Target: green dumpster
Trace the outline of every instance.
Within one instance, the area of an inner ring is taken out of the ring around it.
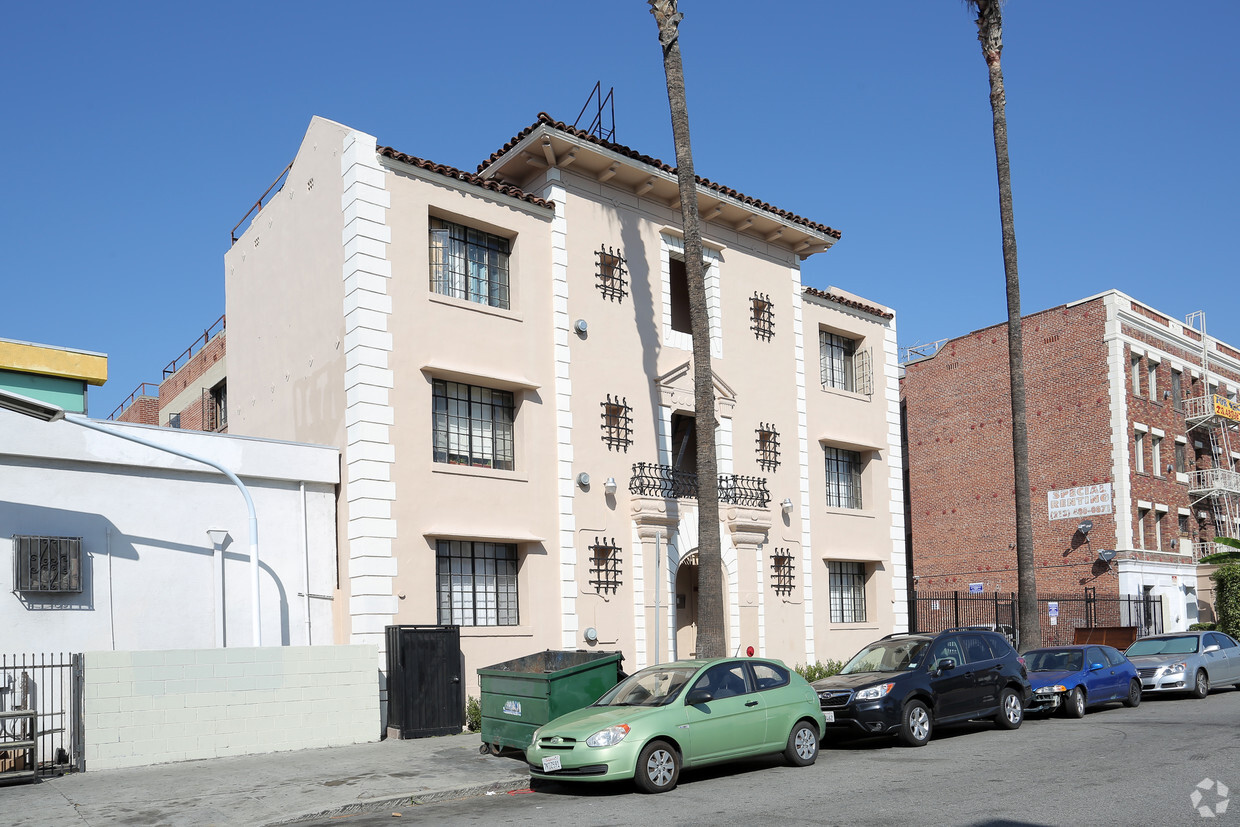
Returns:
[[[480,689],[482,751],[498,754],[504,746],[524,750],[531,744],[533,731],[559,716],[591,704],[620,681],[623,656],[621,652],[569,651],[547,650],[478,670]]]

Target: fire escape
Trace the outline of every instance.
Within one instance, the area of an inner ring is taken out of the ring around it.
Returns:
[[[1192,471],[1189,476],[1189,495],[1193,509],[1201,508],[1207,504],[1214,521],[1213,536],[1237,537],[1240,512],[1240,476],[1235,467],[1232,454],[1233,446],[1240,448],[1240,404],[1212,391],[1214,386],[1210,378],[1208,348],[1204,312],[1198,311],[1189,315],[1186,321],[1191,325],[1197,320],[1201,334],[1203,378],[1207,394],[1183,400],[1188,431],[1196,433],[1201,441],[1209,444],[1211,467]],[[1224,546],[1207,541],[1194,544],[1194,559],[1216,551],[1231,550]],[[1204,511],[1198,511],[1198,517],[1205,517]]]

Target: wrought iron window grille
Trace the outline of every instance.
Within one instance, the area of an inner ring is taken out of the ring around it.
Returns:
[[[793,565],[793,556],[788,548],[776,548],[772,555],[772,584],[776,595],[787,596],[791,594],[795,585],[795,571]]]
[[[779,435],[773,424],[761,423],[756,431],[757,455],[758,464],[761,469],[768,471],[773,471],[777,469],[780,463],[779,456]]]
[[[751,328],[755,333],[756,338],[768,342],[773,336],[773,305],[768,294],[760,294],[755,292],[751,300],[752,318]]]
[[[595,253],[598,267],[597,272],[598,281],[596,285],[605,298],[621,302],[627,294],[627,278],[626,259],[613,249],[601,244],[600,249]]]
[[[698,477],[696,473],[678,471],[670,466],[653,463],[634,463],[629,488],[631,495],[661,497],[665,499],[696,499],[698,495]],[[719,502],[765,509],[771,503],[766,478],[727,474],[718,476]]]
[[[618,449],[626,451],[632,443],[632,408],[628,406],[626,398],[617,397],[614,401],[609,393],[605,402],[600,403],[602,408],[602,441],[612,450]]]
[[[621,550],[615,543],[615,539],[600,538],[596,536],[594,544],[589,547],[591,553],[590,562],[590,582],[598,594],[616,594],[618,588],[621,584],[622,562],[620,555]]]
[[[81,560],[81,537],[61,537],[13,535],[14,590],[24,592],[55,593],[82,593]]]

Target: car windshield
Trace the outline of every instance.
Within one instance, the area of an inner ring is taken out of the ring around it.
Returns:
[[[1199,639],[1197,635],[1187,635],[1174,637],[1156,638],[1149,638],[1136,641],[1125,651],[1129,657],[1147,655],[1169,655],[1194,653],[1198,651]]]
[[[1027,652],[1024,655],[1028,671],[1033,672],[1068,671],[1078,671],[1082,669],[1084,661],[1083,654],[1080,650],[1063,650],[1047,649]]]
[[[918,666],[929,641],[920,639],[898,639],[882,640],[868,646],[855,655],[843,668],[839,674],[847,674],[877,672],[899,672],[911,670]]]
[[[593,706],[660,706],[671,702],[681,689],[700,668],[696,666],[684,666],[660,667],[656,666],[642,670],[628,677],[601,697]]]

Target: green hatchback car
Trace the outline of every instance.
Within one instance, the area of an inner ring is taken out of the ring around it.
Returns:
[[[677,783],[681,769],[745,757],[782,752],[793,766],[808,766],[815,762],[824,721],[816,694],[807,681],[777,660],[731,658],[727,659],[680,661],[646,668],[626,678],[592,705],[556,718],[534,732],[526,757],[532,778],[571,781],[606,781],[632,779],[643,792],[656,793],[672,789]]]

